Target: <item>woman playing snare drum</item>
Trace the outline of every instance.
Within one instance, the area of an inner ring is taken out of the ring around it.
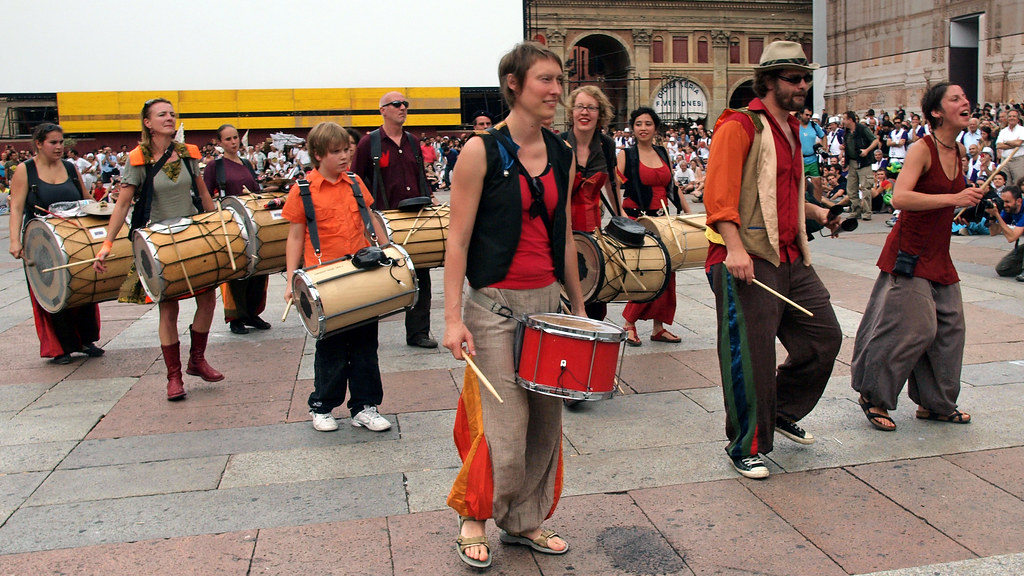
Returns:
[[[177,143],[173,140],[176,130],[176,115],[171,102],[161,97],[146,101],[141,111],[141,143],[130,152],[121,188],[107,232],[107,239],[115,238],[135,200],[131,223],[132,231],[165,220],[174,221],[192,216],[198,212],[192,202],[193,187],[205,211],[213,211],[215,207],[204,183],[197,177],[200,152],[196,146]],[[195,294],[197,308],[190,328],[191,346],[186,373],[199,376],[208,383],[224,380],[223,374],[213,369],[205,359],[205,349],[216,306],[216,293],[212,288]],[[159,337],[167,372],[167,400],[180,400],[185,398],[181,369],[179,333],[177,322],[179,307],[177,300],[164,300],[159,303]],[[118,301],[144,303],[145,298],[138,275],[132,268]],[[102,273],[106,271],[104,262],[113,244],[108,239],[99,253],[93,268]],[[147,170],[162,163],[162,167],[148,181]]]
[[[575,313],[584,312],[578,275],[564,272],[567,261],[575,273],[576,254],[567,202],[568,188],[574,174],[573,156],[566,144],[542,125],[551,120],[561,99],[562,64],[558,56],[537,43],[519,43],[499,64],[499,82],[511,111],[506,121],[466,143],[452,182],[451,221],[445,269],[445,345],[458,360],[466,353],[476,356],[478,365],[504,400],[504,405],[479,387],[475,378],[467,377],[460,397],[454,434],[463,464],[447,501],[460,515],[459,557],[471,567],[490,566],[490,551],[485,532],[485,520],[491,517],[502,530],[501,542],[526,546],[546,554],[563,554],[569,545],[551,530],[542,530],[541,523],[554,512],[561,486],[561,399],[528,391],[516,385],[512,352],[517,322],[484,308],[487,302],[500,304],[518,315],[557,311],[562,279]],[[463,283],[469,279],[470,299],[463,308]]]

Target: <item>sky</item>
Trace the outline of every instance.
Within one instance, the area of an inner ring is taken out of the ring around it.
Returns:
[[[160,3],[133,0],[0,0],[5,22],[4,45],[31,56],[8,68],[0,85],[0,93],[387,87],[496,87],[498,59],[522,38],[522,0],[182,0]]]

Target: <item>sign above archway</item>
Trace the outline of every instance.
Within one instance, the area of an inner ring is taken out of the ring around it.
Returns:
[[[703,88],[691,80],[684,78],[676,78],[668,81],[663,85],[654,98],[653,107],[664,122],[678,122],[686,120],[701,120],[707,117],[708,111],[708,97]]]

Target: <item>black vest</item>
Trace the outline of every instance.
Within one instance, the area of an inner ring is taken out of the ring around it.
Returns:
[[[624,196],[633,200],[643,212],[648,210],[653,197],[653,191],[650,186],[642,184],[639,174],[639,152],[637,146],[631,146],[624,150],[626,162],[625,167],[625,173],[626,181],[623,186],[624,190]],[[670,180],[666,190],[667,200],[677,208],[677,213],[681,211],[682,207],[673,176]],[[661,146],[653,146],[653,148],[666,166],[672,171],[672,164],[669,160],[667,150]]]
[[[506,277],[518,245],[522,223],[522,201],[518,166],[515,162],[506,168],[503,164],[498,143],[489,133],[474,134],[484,140],[487,165],[480,201],[468,249],[466,275],[471,287],[479,289],[501,281]],[[558,192],[558,199],[552,222],[551,243],[555,277],[564,284],[564,267],[566,228],[566,208],[569,186],[568,176],[572,165],[572,150],[562,139],[544,128],[543,135]],[[507,126],[501,125],[499,129],[508,136]]]

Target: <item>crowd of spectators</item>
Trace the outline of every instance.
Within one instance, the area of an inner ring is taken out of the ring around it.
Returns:
[[[891,192],[908,147],[929,132],[917,113],[909,113],[900,107],[892,112],[869,109],[854,121],[866,127],[876,141],[870,152],[870,179],[858,185],[870,190],[873,213],[891,213]],[[823,132],[814,149],[820,168],[820,178],[812,179],[822,190],[811,190],[820,203],[827,207],[839,205],[849,208],[853,199],[847,189],[848,175],[846,142],[849,131],[844,114],[813,114],[810,121]],[[971,184],[984,182],[998,165],[1003,151],[997,149],[997,139],[1016,113],[1018,125],[1021,105],[986,104],[975,107],[969,127],[956,138],[966,148],[965,171]],[[668,149],[676,184],[696,202],[701,202],[704,190],[704,172],[710,151],[712,131],[699,124],[670,127],[656,141]],[[268,142],[243,147],[239,155],[252,163],[261,182],[300,177],[312,166],[304,142],[277,150]],[[114,152],[110,146],[102,146],[82,154],[73,146],[66,149],[67,158],[77,166],[86,185],[97,199],[104,197],[117,183],[128,156],[127,145]],[[451,135],[419,135],[428,181],[434,190],[447,190],[462,147],[471,134],[465,132]],[[9,176],[18,164],[32,156],[27,150],[17,151],[9,144],[0,156],[0,194],[6,193]],[[951,233],[970,234],[992,233],[994,223],[982,214],[972,222],[960,217]],[[201,167],[214,161],[221,153],[211,140],[200,147],[203,154]],[[613,131],[612,136],[619,151],[633,144],[633,138],[627,129]],[[998,197],[1003,186],[1014,184],[1006,174],[991,184],[990,197]],[[6,208],[6,202],[0,202],[0,209]]]

